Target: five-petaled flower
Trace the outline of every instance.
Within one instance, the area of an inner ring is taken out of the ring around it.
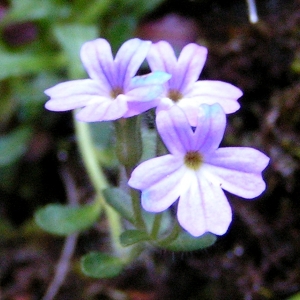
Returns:
[[[193,127],[197,122],[197,113],[199,105],[206,103],[209,104],[219,103],[226,113],[232,113],[239,109],[240,105],[236,100],[242,96],[242,91],[233,85],[221,81],[209,80],[198,80],[200,74],[204,66],[207,55],[207,50],[205,47],[192,43],[185,46],[177,59],[173,50],[169,43],[165,41],[161,41],[152,45],[146,59],[152,71],[163,71],[172,75],[171,79],[163,85],[165,86],[164,92],[160,97],[160,101],[157,108],[159,112],[161,107],[177,105],[181,107],[185,112],[190,123]]]
[[[122,117],[130,117],[141,113],[157,105],[157,100],[155,100],[161,93],[163,89],[162,84],[171,77],[170,75],[163,72],[154,72],[147,75],[134,77],[145,58],[151,45],[151,41],[143,41],[137,38],[129,40],[123,44],[116,55],[115,59],[113,59],[111,48],[109,44],[105,39],[100,38],[83,44],[81,51],[81,59],[90,79],[75,80],[61,83],[45,91],[46,95],[50,96],[50,100],[46,103],[45,107],[50,110],[55,111],[64,111],[79,108],[83,108],[77,113],[76,118],[81,121],[90,122],[98,121],[115,120]]]
[[[151,212],[161,212],[167,209],[179,198],[177,213],[178,220],[182,227],[194,236],[199,236],[207,232],[222,235],[227,231],[232,219],[231,208],[222,189],[247,199],[258,197],[265,189],[265,184],[261,174],[269,162],[269,158],[258,150],[246,147],[228,147],[218,148],[224,133],[226,122],[226,115],[219,104],[209,105],[203,104],[197,111],[197,123],[195,127],[191,127],[183,111],[178,106],[173,106],[168,110],[160,110],[156,120],[158,130],[170,154],[148,160],[142,163],[134,170],[128,183],[132,187],[142,191],[141,199],[143,208]]]

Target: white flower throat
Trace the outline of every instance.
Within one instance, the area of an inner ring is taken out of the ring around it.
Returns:
[[[169,98],[174,102],[176,103],[177,102],[184,97],[183,96],[178,90],[171,90],[173,89],[169,90],[168,94],[168,98]]]
[[[123,94],[123,89],[118,87],[116,89],[115,87],[112,91],[111,89],[110,95],[112,98],[113,99],[117,98],[118,95]]]
[[[184,162],[187,167],[193,170],[198,170],[200,167],[203,161],[203,159],[200,153],[196,151],[191,151],[187,152],[184,158]]]

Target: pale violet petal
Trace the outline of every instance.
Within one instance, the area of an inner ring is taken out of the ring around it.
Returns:
[[[151,71],[163,71],[172,75],[173,74],[173,70],[177,63],[177,59],[176,57],[173,49],[169,43],[165,41],[159,41],[158,43],[152,44],[146,59],[150,67]]]
[[[199,76],[204,66],[206,60],[207,54],[207,48],[199,45],[192,43],[185,46],[182,50],[178,59],[178,62],[175,69],[177,71],[173,73],[173,77],[170,81],[170,88],[173,88],[181,92],[183,95],[190,90],[193,85],[199,78]]]
[[[177,200],[180,195],[182,191],[182,186],[181,182],[186,169],[183,165],[182,167],[169,174],[169,175],[164,177],[159,181],[154,184],[148,188],[142,191],[141,199],[142,207],[146,210],[152,212],[161,212],[165,210],[173,204]]]
[[[220,187],[213,184],[207,179],[204,173],[197,177],[194,172],[190,172],[185,178],[187,188],[181,194],[178,205],[177,217],[180,225],[192,235],[196,237],[200,236],[207,232],[210,232],[218,235],[222,235],[227,231],[232,219],[232,215],[231,208],[223,192]]]
[[[107,96],[109,95],[109,91],[104,87],[100,85],[95,81],[90,79],[79,79],[81,80],[76,80],[63,82],[45,90],[44,93],[49,96],[53,98],[58,97],[62,97],[76,95],[92,95]]]
[[[143,102],[139,101],[133,102],[135,101],[128,101],[127,103],[128,109],[126,113],[125,113],[123,117],[126,118],[134,116],[142,113],[148,110],[157,106],[160,100],[156,99],[155,100]]]
[[[180,154],[185,155],[187,151],[192,150],[191,144],[193,139],[193,131],[184,113],[180,108],[174,105],[169,109],[163,109],[159,110],[156,117],[156,121],[157,129],[164,143],[168,149],[172,154]]]
[[[215,81],[205,80],[203,81],[197,81],[185,96],[189,101],[193,102],[198,105],[205,103],[210,105],[215,103],[219,103],[222,107],[226,114],[236,112],[240,108],[240,104],[237,101],[243,94],[241,90],[231,84],[225,82],[219,81]]]
[[[126,88],[129,83],[131,78],[135,75],[142,63],[145,59],[151,45],[151,41],[145,41],[135,38],[127,41],[122,45],[117,53],[114,61],[116,65],[117,79],[116,85]]]
[[[104,100],[104,102],[111,99],[105,97],[90,95],[70,95],[72,96],[67,96],[60,98],[52,98],[46,102],[45,107],[47,109],[53,111],[66,111],[75,109],[91,105],[96,105],[103,102]]]
[[[210,153],[218,148],[223,138],[226,125],[226,116],[221,106],[218,104],[211,105],[203,104],[200,108],[199,112],[204,115],[198,118],[198,123],[195,130],[195,136],[193,148],[197,145],[198,150],[205,156],[206,153]]]
[[[144,86],[137,88],[133,89],[126,93],[127,101],[144,102],[152,101],[153,100],[157,98],[162,94],[164,90],[162,85],[154,85],[152,86]]]
[[[219,184],[224,190],[247,199],[251,199],[260,195],[265,190],[266,186],[261,173],[265,169],[269,162],[269,158],[264,154],[257,150],[252,148],[242,147],[233,147],[229,148],[220,148],[213,154],[205,159],[205,164],[202,166],[206,171],[211,180],[216,184]]]
[[[192,88],[187,95],[187,96],[191,97],[202,96],[208,95],[206,96],[212,96],[223,98],[231,98],[235,100],[239,99],[243,94],[243,93],[240,89],[233,85],[229,83],[221,81],[213,80],[201,80],[196,82],[195,82],[193,86],[193,90]]]
[[[143,208],[148,211],[153,212],[159,212],[165,210],[177,200],[180,194],[181,188],[180,181],[186,169],[183,164],[182,158],[169,155],[165,155],[165,156],[154,158],[140,164],[132,173],[128,183],[131,187],[142,190],[142,194],[141,199]]]
[[[107,86],[107,89],[115,88],[116,77],[117,75],[115,71],[115,67],[112,54],[110,44],[104,39],[100,38],[95,40],[87,42],[82,46],[80,54],[82,62],[88,74],[91,78],[96,80],[100,82],[100,84]]]
[[[136,76],[132,78],[128,87],[127,90],[129,90],[145,86],[157,85],[161,85],[163,84],[171,78],[171,75],[167,73],[158,71],[157,71],[144,75],[140,76]]]
[[[166,177],[180,169],[183,164],[183,158],[175,156],[168,154],[170,155],[166,155],[159,157],[153,158],[144,162],[143,162],[134,169],[128,182],[128,185],[136,189],[144,190],[161,181],[165,177]]]
[[[214,104],[218,103],[223,109],[226,114],[230,114],[235,112],[240,108],[240,104],[235,100],[227,98],[222,98],[207,96],[195,96],[197,97],[185,98],[183,99],[186,100],[192,103],[194,103],[194,106],[198,106],[198,107],[203,104],[213,105]]]
[[[55,111],[65,111],[74,109],[82,107],[87,105],[91,102],[101,102],[107,98],[107,94],[101,88],[97,83],[92,80],[88,79],[81,80],[77,80],[60,83],[51,88],[44,91],[46,95],[50,96],[50,100],[46,102],[45,106],[48,110]]]
[[[187,118],[190,125],[190,126],[195,127],[197,126],[198,122],[199,113],[199,109],[200,105],[196,102],[188,98],[183,98],[185,99],[182,99],[178,102],[176,104],[171,100],[172,101],[172,105],[176,105],[181,108],[184,112]]]
[[[156,111],[156,115],[158,115],[159,112],[163,110],[167,110],[171,108],[171,107],[175,105],[175,103],[169,98],[165,96],[165,89],[163,93],[159,99],[160,100],[157,107]]]
[[[89,122],[107,121],[119,119],[120,118],[126,113],[127,109],[127,105],[126,101],[119,96],[117,98],[113,100],[109,99],[108,100],[98,104],[92,104],[81,109],[76,115],[76,119],[80,121]]]

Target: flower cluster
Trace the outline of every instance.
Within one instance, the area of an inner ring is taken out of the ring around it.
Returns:
[[[181,226],[193,236],[201,236],[207,231],[221,236],[226,232],[232,218],[231,209],[223,190],[247,199],[259,196],[265,189],[265,183],[261,174],[269,162],[269,158],[257,150],[246,147],[230,147],[219,148],[226,126],[226,114],[236,112],[239,108],[238,100],[243,94],[236,86],[220,81],[198,80],[206,60],[207,48],[194,44],[185,46],[177,59],[171,46],[165,40],[155,44],[137,39],[131,39],[123,44],[114,58],[109,44],[105,39],[98,39],[84,44],[81,51],[81,58],[90,79],[77,80],[61,83],[45,91],[50,98],[46,105],[48,110],[61,111],[81,108],[75,117],[81,121],[89,122],[113,120],[134,116],[156,107],[156,126],[161,138],[168,150],[169,154],[151,159],[142,163],[134,169],[128,183],[133,188],[141,190],[141,202],[144,209],[151,212],[162,212],[178,200],[177,217]],[[152,73],[141,76],[135,75],[146,58]]]

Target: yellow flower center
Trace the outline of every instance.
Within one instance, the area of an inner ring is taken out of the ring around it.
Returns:
[[[113,99],[117,98],[118,95],[123,94],[123,92],[122,88],[118,88],[118,87],[114,89],[110,92],[110,94],[112,98]]]
[[[177,102],[181,99],[182,99],[183,96],[179,91],[175,90],[169,90],[168,97],[169,98],[174,102],[176,103]]]
[[[187,152],[184,158],[184,162],[187,167],[194,170],[198,170],[201,165],[203,161],[203,159],[199,152],[195,151],[191,151]]]

